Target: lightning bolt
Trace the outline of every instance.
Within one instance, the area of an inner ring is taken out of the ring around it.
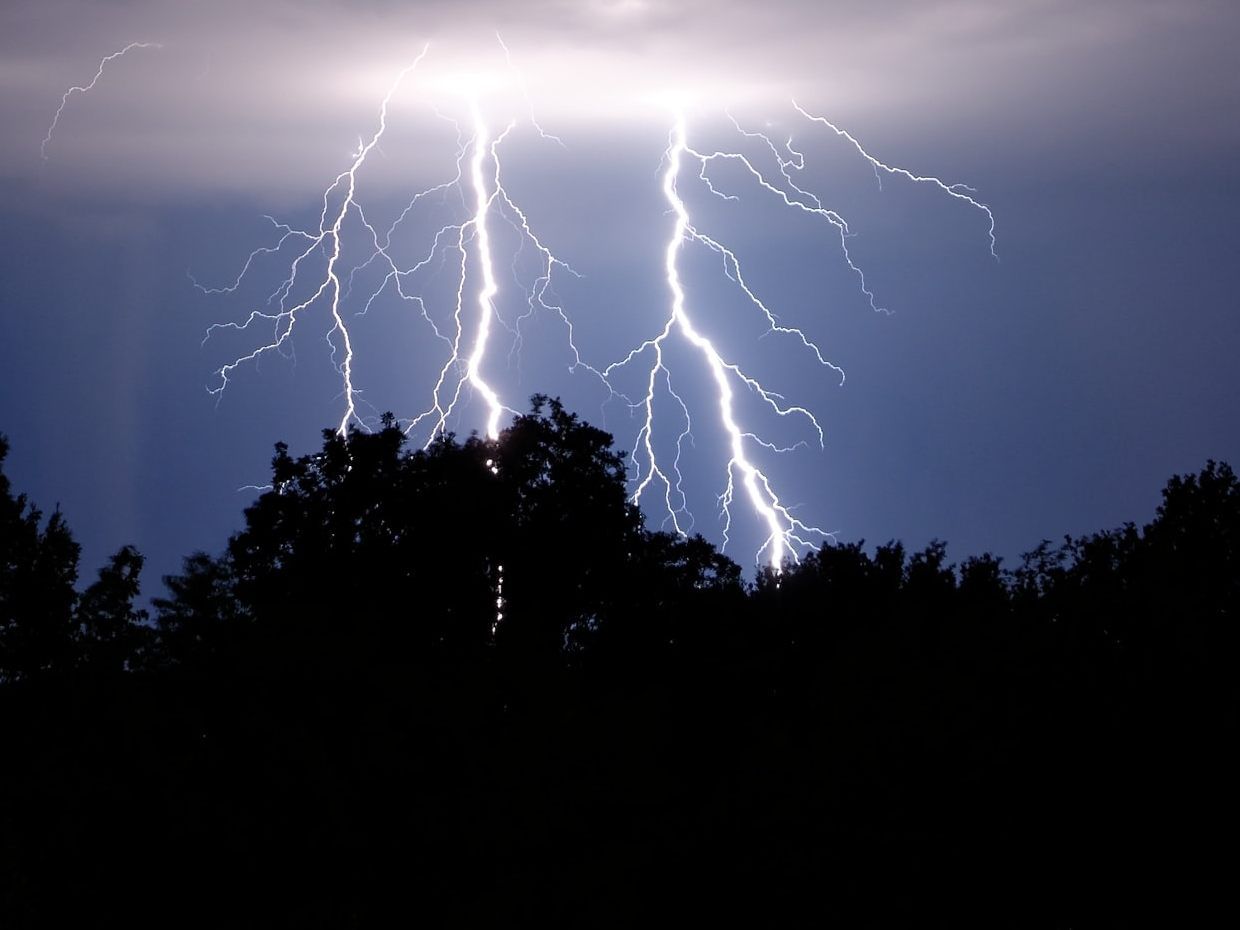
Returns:
[[[471,222],[475,230],[478,261],[482,274],[482,284],[477,296],[479,316],[473,350],[470,354],[466,370],[469,383],[484,399],[489,410],[486,425],[486,436],[493,440],[498,438],[500,418],[505,409],[494,389],[487,383],[482,374],[482,368],[495,315],[494,299],[499,290],[494,271],[489,232],[487,223],[493,198],[487,191],[483,166],[489,151],[496,166],[495,175],[498,180],[498,162],[488,137],[488,130],[475,99],[471,107],[474,120],[475,133],[471,163],[471,179],[474,190],[476,209]],[[495,141],[496,147],[508,130]]]
[[[134,49],[163,48],[159,43],[133,42],[121,49],[102,58],[95,74],[91,81],[83,86],[76,85],[69,88],[63,95],[59,106],[55,113],[40,147],[41,158],[44,162],[48,161],[47,147],[51,142],[60,119],[71,97],[75,94],[84,95],[94,88],[102,76],[106,67],[110,62],[123,56]]]
[[[998,260],[995,230],[995,218],[990,207],[975,198],[976,190],[968,185],[960,183],[949,184],[934,176],[922,176],[900,167],[888,165],[873,156],[849,133],[823,117],[810,114],[793,99],[793,107],[806,119],[825,126],[839,137],[847,141],[873,168],[880,187],[883,173],[900,176],[913,182],[935,186],[950,196],[967,204],[983,213],[988,221],[988,232],[990,255]]]
[[[520,351],[522,324],[539,309],[555,314],[566,327],[567,343],[573,358],[570,370],[584,369],[606,383],[600,371],[584,361],[576,344],[572,319],[552,295],[556,273],[578,275],[571,266],[557,257],[533,230],[526,214],[503,186],[500,149],[517,124],[513,120],[494,136],[475,93],[468,93],[470,125],[467,137],[455,120],[436,111],[439,117],[456,125],[459,145],[455,177],[415,194],[384,234],[371,223],[356,196],[358,174],[386,131],[388,106],[402,83],[428,53],[429,46],[397,77],[381,103],[377,130],[368,141],[361,139],[349,165],[324,191],[318,229],[298,229],[267,216],[280,235],[274,244],[253,249],[231,283],[209,288],[190,275],[191,283],[205,295],[233,295],[257,264],[295,243],[296,252],[280,285],[241,321],[210,325],[203,343],[220,330],[246,331],[261,324],[274,327],[270,340],[220,367],[210,392],[221,399],[238,369],[274,352],[287,352],[298,321],[317,304],[325,304],[332,323],[326,338],[340,378],[344,409],[337,428],[342,434],[354,423],[366,429],[368,422],[359,412],[363,396],[354,382],[355,352],[344,303],[352,296],[359,274],[374,265],[386,269],[382,281],[365,296],[357,316],[364,316],[390,286],[403,301],[414,303],[435,337],[447,347],[428,407],[405,421],[407,434],[429,423],[426,445],[446,430],[465,393],[480,398],[486,409],[486,436],[497,439],[502,416],[518,412],[504,402],[485,374],[496,326],[506,329],[513,335],[513,353]],[[535,253],[540,269],[525,290],[525,311],[511,323],[501,315],[497,301],[500,292],[492,241],[492,224],[497,220],[507,223],[520,237],[520,247],[513,259],[514,271],[522,249]],[[469,216],[441,226],[432,238],[429,251],[410,266],[402,266],[390,251],[393,236],[422,200],[455,191]],[[423,296],[406,286],[421,274],[439,270],[452,254],[456,256],[457,288],[447,327],[438,322]],[[370,254],[346,273],[339,267],[347,219],[354,215],[370,239]],[[325,267],[306,299],[294,299],[308,265],[317,254],[325,258]],[[537,123],[522,83],[530,123],[541,138],[564,145]],[[500,39],[511,71],[511,57]],[[469,314],[470,294],[476,312]]]
[[[574,341],[573,323],[561,305],[549,302],[553,276],[559,270],[574,276],[578,274],[548,248],[532,229],[527,216],[504,188],[499,149],[516,125],[512,121],[493,139],[476,96],[470,102],[473,135],[467,147],[470,154],[468,173],[474,208],[468,221],[440,228],[430,254],[414,266],[415,271],[429,265],[444,236],[455,232],[460,260],[458,282],[452,316],[454,331],[449,351],[432,390],[432,406],[408,421],[407,434],[429,419],[434,421],[426,444],[445,431],[467,385],[487,405],[486,434],[490,439],[498,438],[500,420],[504,413],[517,414],[515,409],[505,404],[483,374],[494,325],[500,324],[513,335],[513,352],[520,351],[522,323],[539,309],[554,313],[566,326],[567,344],[575,359],[569,370],[581,367],[601,377],[597,370],[583,361]],[[494,211],[520,236],[520,246],[513,260],[514,268],[521,248],[532,247],[542,265],[533,283],[526,290],[526,311],[512,324],[500,317],[496,301],[499,291],[492,248],[490,224]],[[467,356],[463,355],[466,294],[469,277],[467,245],[474,245],[474,258],[482,282],[476,293],[477,318],[472,348]],[[530,121],[541,137],[560,142],[544,132],[531,115]],[[451,185],[461,185],[463,172],[458,158],[458,175]]]
[[[653,488],[660,488],[660,503],[676,532],[686,534],[692,519],[686,508],[680,459],[685,439],[693,432],[688,404],[674,389],[664,355],[665,346],[675,331],[700,353],[714,383],[719,419],[730,450],[723,492],[719,495],[725,549],[729,539],[738,482],[766,536],[756,555],[760,561],[765,552],[769,566],[777,572],[785,561],[833,536],[831,532],[799,520],[776,492],[769,477],[756,463],[756,448],[775,454],[791,451],[792,447],[780,447],[739,425],[735,404],[736,389],[751,391],[779,417],[797,417],[807,423],[822,448],[825,431],[807,408],[789,403],[725,357],[690,317],[679,262],[685,244],[702,245],[722,258],[724,273],[765,320],[768,332],[793,338],[843,384],[845,375],[800,328],[785,325],[746,282],[739,257],[726,244],[696,228],[677,187],[684,160],[697,161],[697,177],[711,194],[731,202],[741,198],[718,187],[709,174],[713,164],[728,162],[738,165],[759,190],[776,198],[783,207],[819,218],[834,230],[842,256],[872,310],[883,312],[847,245],[852,232],[846,220],[797,182],[793,173],[805,170],[805,159],[788,138],[781,149],[767,134],[746,129],[729,116],[736,132],[745,139],[757,139],[773,158],[779,177],[767,174],[741,151],[699,151],[688,144],[684,116],[677,114],[664,157],[663,194],[676,221],[665,250],[665,278],[671,300],[662,330],[602,371],[605,377],[649,355],[645,397],[636,405],[643,415],[632,460],[638,476],[634,499],[637,503]],[[867,152],[854,137],[823,118],[811,115],[793,101],[793,106],[805,119],[828,126],[872,165],[881,188],[883,173],[936,187],[981,212],[987,219],[991,255],[996,258],[993,213],[966,184],[952,184],[884,163]],[[671,463],[662,465],[655,448],[655,403],[661,388],[680,406],[684,424],[675,442]]]
[[[317,233],[277,226],[285,230],[276,247],[258,249],[251,253],[233,285],[215,289],[198,287],[205,292],[230,292],[236,289],[258,255],[277,251],[292,237],[308,241],[308,246],[293,260],[290,272],[268,302],[278,301],[278,313],[254,310],[243,324],[225,324],[242,331],[261,319],[273,323],[276,331],[272,340],[216,370],[219,386],[208,390],[221,397],[232,373],[242,365],[283,348],[293,334],[299,314],[326,296],[332,324],[326,337],[333,360],[337,357],[338,348],[332,337],[339,333],[341,358],[337,367],[342,379],[342,395],[346,404],[337,430],[344,434],[357,415],[357,392],[353,382],[353,341],[340,309],[342,285],[337,269],[341,252],[342,228],[351,211],[361,212],[356,203],[357,174],[386,131],[388,106],[406,77],[415,70],[430,49],[428,44],[411,64],[399,73],[381,102],[377,128],[368,142],[360,140],[350,166],[336,177],[324,192]],[[310,297],[289,306],[289,297],[295,286],[301,265],[310,255],[321,250],[327,253],[325,273]],[[342,190],[344,194],[332,216],[331,200]],[[218,325],[207,329],[209,335]]]
[[[767,536],[758,551],[759,559],[765,551],[772,567],[778,569],[785,558],[830,536],[829,532],[796,519],[774,490],[769,478],[752,460],[746,444],[756,444],[770,451],[784,451],[738,425],[735,407],[735,385],[753,392],[780,417],[801,416],[813,427],[821,446],[824,432],[816,417],[804,407],[782,403],[782,398],[723,356],[711,340],[700,332],[689,313],[678,261],[684,244],[698,242],[724,257],[725,271],[769,321],[772,330],[797,337],[825,365],[837,370],[800,329],[780,326],[769,309],[744,282],[739,261],[731,249],[695,229],[677,186],[683,160],[689,156],[698,159],[703,179],[706,165],[721,153],[706,156],[688,146],[684,116],[677,116],[665,154],[662,190],[675,221],[665,249],[664,271],[671,302],[662,330],[603,371],[606,376],[648,353],[652,358],[642,408],[644,416],[638,435],[640,453],[633,453],[640,477],[633,498],[637,503],[654,484],[662,485],[662,501],[678,534],[688,531],[681,521],[686,518],[680,461],[681,446],[693,427],[688,408],[682,397],[673,389],[664,356],[665,345],[675,330],[699,352],[715,385],[719,417],[729,445],[730,457],[725,466],[726,486],[719,498],[724,517],[725,547],[732,522],[732,509],[737,477]],[[680,407],[686,423],[676,441],[676,454],[670,466],[661,466],[654,447],[655,418],[654,407],[660,382]]]
[[[574,320],[555,296],[553,283],[561,274],[578,275],[535,234],[527,215],[504,187],[501,151],[520,123],[512,118],[494,132],[476,90],[460,87],[469,117],[464,125],[435,109],[436,115],[456,127],[455,175],[415,194],[385,232],[373,225],[356,196],[359,173],[386,131],[389,103],[428,52],[429,46],[398,75],[380,104],[377,129],[351,153],[349,165],[324,190],[317,228],[299,229],[267,216],[278,235],[274,243],[252,250],[232,282],[214,288],[192,283],[205,294],[232,296],[256,267],[293,250],[281,283],[243,320],[209,326],[204,341],[220,330],[272,326],[271,339],[218,369],[212,392],[220,398],[239,368],[273,352],[288,353],[298,320],[321,304],[331,321],[326,338],[340,381],[344,406],[337,430],[369,426],[354,378],[356,359],[349,319],[365,316],[388,289],[416,310],[444,351],[427,405],[403,423],[407,436],[417,430],[428,445],[448,430],[467,397],[481,402],[486,438],[497,440],[503,416],[518,412],[505,403],[492,379],[498,331],[510,337],[509,361],[521,354],[523,326],[535,313],[551,313],[564,327],[572,372],[585,371],[634,413],[639,423],[630,455],[633,471],[632,500],[646,508],[661,510],[676,533],[687,534],[695,526],[685,490],[681,453],[692,440],[696,415],[679,389],[681,374],[670,369],[667,348],[676,339],[695,352],[707,375],[717,420],[727,447],[717,499],[725,549],[741,502],[747,506],[763,535],[755,557],[775,570],[832,537],[832,532],[798,518],[766,470],[774,457],[813,443],[825,447],[824,427],[809,408],[789,401],[732,359],[703,322],[681,271],[685,251],[696,247],[716,257],[723,274],[770,335],[788,341],[842,385],[846,375],[805,331],[784,321],[749,283],[740,255],[718,235],[698,227],[679,189],[687,181],[728,202],[742,199],[718,179],[725,164],[760,197],[821,223],[871,310],[885,312],[848,248],[853,228],[800,180],[807,162],[790,137],[780,142],[729,117],[740,146],[702,150],[690,144],[685,115],[676,112],[661,164],[661,190],[673,223],[664,248],[663,271],[669,302],[658,331],[606,366],[590,365],[576,346]],[[932,186],[986,216],[991,255],[995,255],[994,215],[971,188],[887,164],[870,154],[852,135],[792,102],[796,112],[811,124],[825,126],[872,166],[880,188],[885,175]],[[442,208],[459,198],[459,213],[438,228],[416,260],[404,264],[393,254],[393,237],[423,203],[437,197]],[[790,445],[773,442],[742,421],[740,398],[749,396],[770,418],[799,424],[806,437]],[[511,277],[525,298],[511,299],[496,271],[496,224],[506,224],[516,235]],[[496,36],[527,111],[519,125],[530,125],[540,138],[564,146],[562,139],[543,131],[506,45]],[[363,229],[370,246],[366,256],[346,271],[342,266],[342,241],[354,226]],[[447,269],[455,280],[445,307],[432,306],[419,284]],[[679,428],[667,441],[655,408],[667,398],[679,409]],[[634,399],[615,388],[613,378],[630,369],[639,372],[643,391]],[[532,253],[537,268],[523,281],[519,270]],[[361,285],[372,268],[382,271],[378,284]]]

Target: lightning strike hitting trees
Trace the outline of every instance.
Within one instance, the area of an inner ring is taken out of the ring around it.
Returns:
[[[253,250],[232,283],[214,288],[193,283],[206,294],[231,295],[266,261],[284,260],[286,272],[264,302],[238,321],[213,325],[206,333],[268,329],[269,338],[220,367],[210,391],[221,396],[241,370],[271,353],[288,353],[298,323],[310,313],[326,313],[328,350],[339,375],[342,412],[337,429],[366,428],[378,417],[361,413],[365,401],[354,380],[360,361],[351,329],[386,292],[416,309],[427,339],[442,348],[438,374],[425,405],[402,421],[404,430],[427,443],[462,422],[478,422],[479,416],[488,438],[497,439],[503,415],[516,413],[494,385],[498,332],[505,331],[512,352],[519,352],[523,326],[534,314],[548,314],[563,326],[572,370],[594,380],[635,415],[639,425],[632,445],[633,498],[684,535],[692,529],[681,455],[703,415],[673,386],[696,372],[674,370],[667,351],[675,339],[695,353],[715,404],[709,416],[725,439],[728,457],[718,463],[718,503],[725,547],[736,523],[738,501],[746,504],[763,537],[755,558],[774,568],[829,539],[829,532],[794,515],[762,464],[793,449],[773,441],[743,415],[738,396],[750,395],[771,418],[799,422],[808,440],[823,447],[825,431],[815,415],[758,379],[723,348],[683,271],[686,248],[699,247],[718,257],[723,274],[770,335],[783,340],[841,384],[845,375],[803,329],[786,324],[748,284],[739,255],[716,234],[699,228],[679,190],[685,182],[701,184],[706,193],[733,202],[741,197],[712,177],[712,169],[731,164],[755,195],[823,224],[870,309],[883,310],[849,250],[850,224],[799,181],[806,160],[790,139],[782,143],[731,120],[738,139],[759,146],[761,159],[737,150],[700,150],[691,144],[686,117],[675,111],[661,172],[661,188],[670,219],[662,268],[668,298],[661,328],[617,358],[586,360],[576,344],[574,319],[585,315],[585,308],[566,309],[555,296],[554,280],[577,273],[544,243],[503,183],[502,154],[506,140],[518,125],[530,125],[543,140],[564,144],[541,129],[504,45],[512,83],[518,86],[529,113],[493,127],[478,88],[460,88],[468,123],[435,111],[456,128],[458,143],[453,176],[416,194],[385,231],[371,222],[357,196],[359,176],[387,131],[390,106],[398,93],[417,95],[417,70],[428,49],[396,77],[380,104],[377,126],[323,193],[317,226],[301,229],[269,218],[279,235],[274,244]],[[995,254],[994,216],[972,188],[886,164],[868,153],[852,135],[792,102],[809,129],[820,127],[842,139],[873,168],[879,186],[885,176],[931,186],[984,216],[991,254]],[[460,215],[427,237],[426,251],[406,260],[392,244],[406,223],[431,197],[460,199]],[[518,245],[503,257],[515,270],[522,253],[536,257],[537,272],[508,294],[497,272],[497,223],[509,227]],[[456,285],[444,308],[427,295],[427,281],[450,268]],[[640,371],[645,390],[635,397],[616,387],[619,374]],[[668,425],[656,411],[659,397],[669,398],[680,417]],[[364,257],[350,267],[343,258],[345,242],[361,241]],[[372,267],[383,273],[379,284],[354,290]]]

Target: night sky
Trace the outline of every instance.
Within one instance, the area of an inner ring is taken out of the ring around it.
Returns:
[[[203,295],[190,283],[231,284],[251,251],[279,237],[264,213],[297,227],[316,223],[324,189],[375,129],[379,102],[395,76],[430,42],[424,68],[393,98],[387,135],[359,181],[358,202],[386,229],[416,191],[453,177],[457,132],[434,112],[464,119],[459,82],[476,79],[489,116],[522,119],[501,151],[506,186],[543,242],[582,276],[554,281],[584,360],[601,368],[657,332],[668,310],[662,257],[672,222],[659,185],[673,97],[684,105],[691,144],[763,154],[733,131],[726,113],[806,155],[798,182],[850,221],[849,250],[886,313],[873,312],[843,262],[834,230],[812,217],[778,207],[729,167],[711,176],[741,201],[713,199],[687,170],[680,188],[700,227],[735,249],[750,284],[787,324],[801,327],[847,375],[845,383],[786,338],[763,334],[708,250],[686,248],[682,271],[695,319],[734,361],[819,419],[826,437],[765,417],[749,397],[745,415],[772,442],[810,446],[762,463],[797,516],[856,541],[947,539],[954,559],[989,549],[1011,560],[1043,539],[1150,519],[1165,478],[1220,458],[1240,465],[1240,301],[1237,297],[1240,197],[1240,11],[1233,3],[1147,0],[896,2],[285,2],[273,3],[14,2],[0,8],[0,316],[0,429],[13,443],[6,471],[45,510],[59,502],[84,549],[84,575],[125,542],[149,555],[146,593],[192,549],[220,550],[265,476],[275,440],[309,453],[343,412],[321,304],[306,311],[291,350],[238,369],[221,398],[214,371],[258,345],[255,335],[224,332],[202,342],[210,324],[242,320],[278,285],[288,266],[261,262],[235,295]],[[545,312],[526,321],[520,351],[502,331],[487,374],[515,408],[536,391],[551,393],[631,449],[641,422],[582,370],[572,374],[564,324]],[[346,303],[369,421],[389,408],[403,418],[423,410],[442,357],[406,305],[383,299],[357,320],[357,299]],[[679,343],[668,362],[696,426],[683,464],[695,530],[720,541],[721,440],[702,362]],[[985,216],[932,188],[887,176],[880,189],[867,162],[794,110],[791,99],[845,128],[882,161],[971,186],[995,214],[999,262],[990,257]],[[161,43],[110,62],[96,87],[69,99],[43,161],[39,146],[67,88],[89,82],[102,57],[136,41]],[[760,536],[748,508],[738,501],[730,555],[748,567]],[[514,281],[529,269],[504,256],[498,313],[515,320],[526,300]],[[407,256],[428,243],[443,214],[429,213],[407,227]],[[484,410],[468,397],[449,425],[462,435],[483,426]],[[452,289],[451,261],[424,289],[436,301]],[[564,145],[541,138],[528,124],[524,92],[542,127]],[[497,30],[509,47],[520,81],[506,68]],[[642,379],[632,372],[617,385],[631,395]]]

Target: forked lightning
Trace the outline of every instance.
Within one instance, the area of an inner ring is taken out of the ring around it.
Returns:
[[[389,104],[427,54],[427,48],[399,74],[380,104],[377,128],[368,141],[361,139],[348,167],[325,189],[317,228],[303,230],[271,220],[280,235],[274,245],[254,249],[231,284],[201,291],[218,294],[233,294],[262,261],[295,246],[285,274],[266,302],[239,322],[216,324],[207,331],[272,326],[272,338],[219,368],[212,392],[221,396],[241,367],[286,348],[300,319],[320,304],[330,318],[327,340],[341,380],[340,432],[374,421],[360,413],[361,395],[354,382],[357,361],[349,317],[365,314],[387,288],[414,305],[445,353],[428,404],[403,424],[428,444],[458,421],[469,397],[482,402],[485,436],[497,439],[503,415],[517,412],[500,395],[487,374],[496,361],[496,328],[507,330],[513,351],[519,350],[522,324],[538,311],[553,314],[564,326],[573,371],[582,370],[637,413],[639,424],[633,448],[633,500],[663,516],[679,534],[692,531],[680,455],[695,425],[689,404],[675,388],[666,350],[671,339],[682,339],[702,360],[729,455],[720,465],[719,503],[724,546],[733,528],[738,498],[747,502],[764,538],[755,557],[775,569],[822,543],[831,533],[796,517],[760,462],[791,450],[767,439],[738,412],[737,392],[752,394],[772,417],[801,421],[809,439],[822,447],[825,433],[815,414],[762,383],[721,349],[694,306],[693,293],[683,278],[681,258],[687,246],[699,246],[718,256],[724,276],[736,287],[770,334],[789,340],[842,384],[844,373],[801,328],[785,324],[747,282],[740,257],[721,237],[698,228],[679,189],[686,180],[700,182],[708,193],[732,201],[740,198],[712,176],[712,168],[725,163],[738,167],[758,195],[821,221],[837,243],[843,260],[872,310],[883,310],[848,248],[849,223],[798,181],[806,160],[790,138],[782,142],[731,121],[738,138],[759,145],[761,159],[742,150],[699,150],[690,144],[686,118],[677,111],[663,157],[662,190],[672,222],[663,257],[668,308],[659,331],[609,363],[585,361],[575,342],[573,321],[554,296],[553,277],[576,272],[545,245],[502,183],[501,148],[518,123],[530,125],[544,139],[564,144],[537,125],[524,83],[515,76],[527,113],[494,133],[476,88],[462,88],[460,96],[469,110],[468,131],[459,126],[455,176],[415,195],[384,234],[379,233],[356,198],[358,175],[387,130]],[[539,272],[526,286],[520,317],[509,321],[502,313],[494,223],[506,223],[538,258]],[[393,253],[393,236],[424,198],[448,192],[459,193],[464,215],[432,234],[425,254],[403,265]],[[932,186],[985,215],[991,254],[995,254],[994,215],[971,188],[885,164],[867,152],[853,136],[792,102],[794,109],[812,125],[821,125],[845,141],[872,166],[880,184],[885,174]],[[416,289],[421,276],[446,266],[451,255],[456,285],[446,327]],[[363,232],[369,255],[346,272],[341,266],[342,242],[352,227]],[[385,271],[382,281],[347,311],[359,273],[376,264]],[[681,417],[670,433],[662,430],[655,408],[659,396],[671,397]],[[644,392],[634,399],[618,390],[613,379],[630,369],[640,369]],[[323,270],[307,285],[302,281],[316,257]]]

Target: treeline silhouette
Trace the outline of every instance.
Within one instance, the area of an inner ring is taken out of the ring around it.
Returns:
[[[951,565],[942,542],[910,554],[900,545],[834,544],[752,583],[707,541],[650,531],[626,496],[624,460],[609,437],[543,396],[495,442],[447,437],[412,452],[390,416],[376,433],[325,434],[322,451],[296,459],[277,444],[270,483],[220,555],[192,554],[147,611],[138,606],[141,554],[123,547],[79,594],[77,545],[59,511],[46,518],[0,476],[0,926],[184,926],[583,925],[719,921],[766,925],[1070,927],[1143,925],[1154,916],[1202,913],[1234,879],[1237,618],[1240,607],[1240,482],[1224,463],[1169,481],[1153,522],[1039,545],[1011,569],[989,554]]]

